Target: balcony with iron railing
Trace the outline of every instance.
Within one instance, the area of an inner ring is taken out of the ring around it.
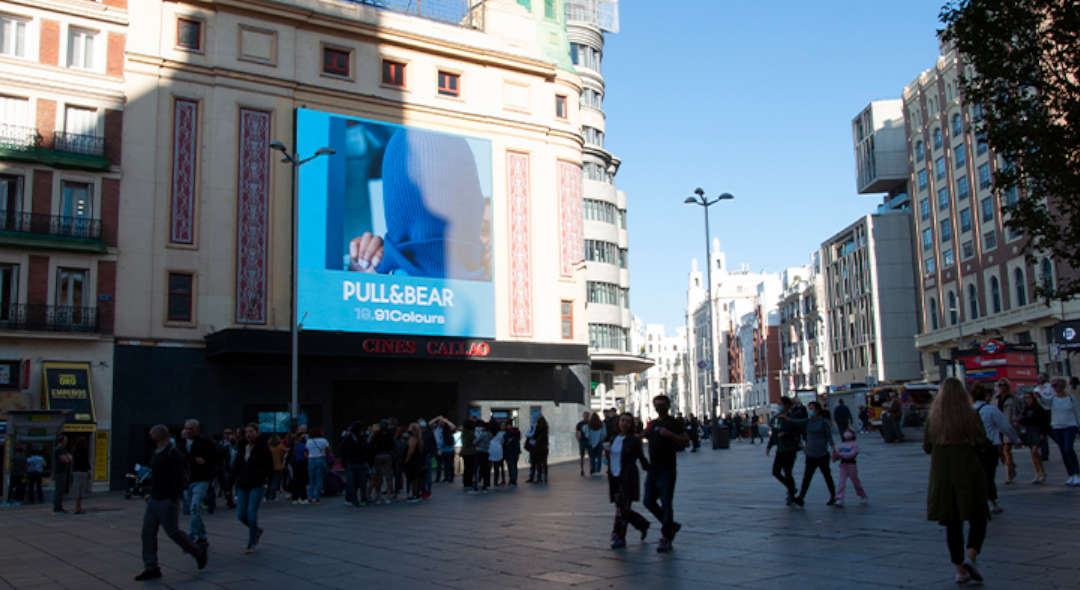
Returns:
[[[48,332],[59,332],[93,334],[101,332],[97,307],[43,305],[45,304],[11,304],[0,308],[0,330],[14,330]]]
[[[482,30],[484,26],[484,8],[485,0],[339,0],[347,3],[371,6],[381,10],[409,15],[468,28]]]
[[[92,134],[82,134],[59,131],[53,132],[51,138],[46,138],[33,127],[0,122],[0,160],[18,160],[35,162],[59,167],[98,170],[109,169],[109,163],[106,157],[104,137]]]

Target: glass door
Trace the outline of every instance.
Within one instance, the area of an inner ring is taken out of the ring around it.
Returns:
[[[60,235],[76,237],[89,237],[92,216],[93,194],[93,188],[91,184],[87,183],[65,181],[62,185],[62,191],[58,225]]]
[[[20,218],[22,199],[23,176],[0,174],[0,230],[9,231],[21,231],[22,222]]]
[[[54,323],[59,326],[72,326],[81,325],[84,320],[86,289],[88,271],[81,269],[59,268],[57,272],[57,288],[55,301]]]

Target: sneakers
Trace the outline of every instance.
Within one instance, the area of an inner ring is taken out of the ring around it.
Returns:
[[[264,530],[260,527],[257,531],[255,538],[254,544],[252,545],[253,547],[259,543],[263,534]]]
[[[971,577],[965,573],[964,574],[956,573],[955,578],[955,583],[959,586],[967,585],[966,584],[971,581]]]
[[[197,565],[198,570],[203,570],[207,564],[208,556],[208,546],[205,542],[199,545],[200,549],[195,557]],[[160,577],[160,570],[159,575]]]
[[[143,581],[162,578],[162,573],[160,568],[156,567],[145,570],[134,578],[135,581]]]
[[[1074,475],[1069,477],[1066,481],[1066,485],[1073,486],[1080,486],[1080,475]]]
[[[787,506],[791,506],[794,502],[794,496],[790,494],[786,496],[786,500],[785,501]]]
[[[836,506],[838,503],[837,498],[833,497],[825,504],[828,506]]]
[[[611,549],[618,549],[626,547],[626,541],[623,539],[616,539],[610,544]]]
[[[976,567],[975,563],[969,558],[964,560],[962,565],[971,580],[976,583],[983,583],[983,577]]]
[[[244,553],[246,555],[251,555],[255,554],[256,551],[254,546],[253,545],[249,545],[246,549]]]
[[[834,499],[834,501],[832,505],[835,507],[842,508],[845,502],[841,499]]]
[[[805,504],[804,500],[801,496],[797,496],[793,498],[793,500],[796,505],[801,507]]]
[[[673,547],[671,541],[665,538],[661,538],[657,548],[657,553],[667,553],[672,551]]]
[[[999,514],[1003,512],[1004,510],[997,501],[993,502],[992,501],[992,505],[991,512],[994,514]]]

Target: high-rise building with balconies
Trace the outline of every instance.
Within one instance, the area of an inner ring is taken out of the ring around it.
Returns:
[[[602,69],[605,33],[618,33],[618,13],[616,0],[566,0],[566,30],[570,44],[571,60],[581,79],[580,108],[581,132],[583,139],[582,162],[584,178],[584,228],[587,292],[587,314],[592,375],[592,405],[594,409],[625,406],[631,388],[627,376],[647,369],[653,363],[631,348],[630,280],[628,266],[627,195],[615,187],[615,178],[621,161],[605,148],[605,116],[603,108],[605,85]]]

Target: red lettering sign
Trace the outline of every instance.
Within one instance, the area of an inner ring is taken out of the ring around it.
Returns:
[[[487,357],[491,354],[490,344],[486,342],[445,341],[431,340],[426,343],[426,352],[428,356],[445,357]],[[416,356],[418,350],[416,340],[389,338],[384,339],[376,338],[367,338],[362,341],[361,348],[364,353],[382,355]]]

